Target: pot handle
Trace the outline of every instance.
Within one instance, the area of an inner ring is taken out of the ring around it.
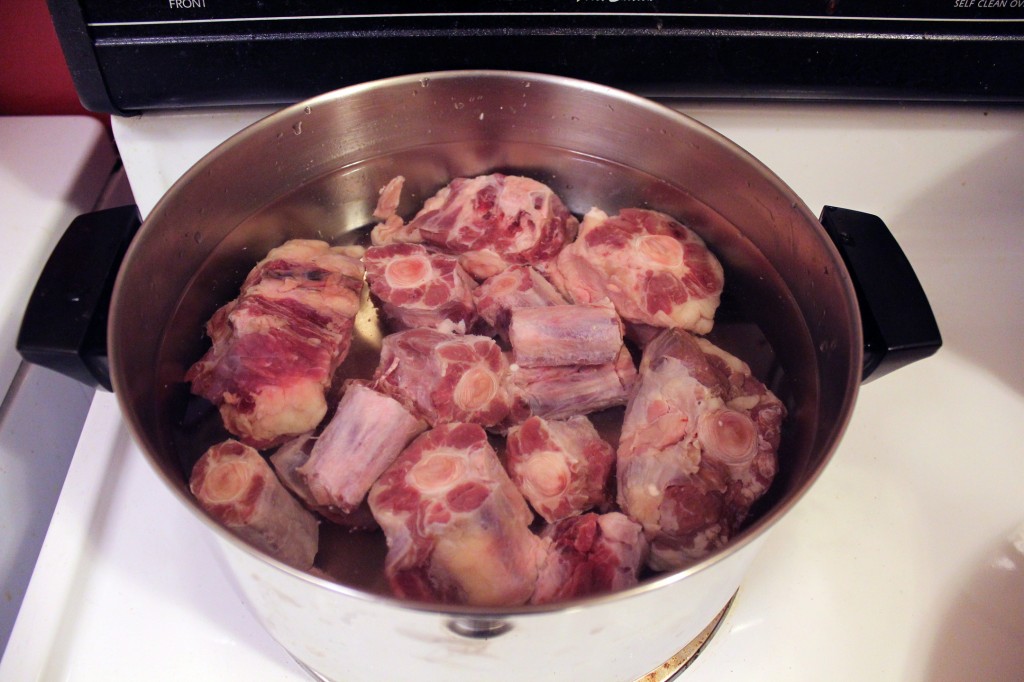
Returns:
[[[25,361],[51,369],[91,386],[112,391],[107,353],[107,323],[112,292],[118,270],[131,240],[141,224],[137,207],[129,205],[82,215],[76,218],[66,230],[45,265],[28,303],[15,346]]]
[[[864,336],[864,363],[861,381],[867,382],[910,363],[931,356],[941,347],[942,341],[938,326],[925,293],[908,259],[883,221],[875,215],[826,205],[821,214],[820,221],[837,248],[849,272],[858,298]]]

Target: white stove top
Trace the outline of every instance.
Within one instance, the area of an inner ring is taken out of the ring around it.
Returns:
[[[1024,666],[1024,293],[1024,111],[974,108],[687,103],[679,107],[739,143],[785,179],[815,212],[827,203],[877,214],[885,220],[914,265],[933,306],[946,345],[936,356],[863,386],[850,427],[834,459],[806,497],[770,533],[719,632],[681,681],[888,681],[1019,680]],[[224,572],[208,531],[166,491],[127,435],[112,395],[96,397],[7,653],[0,665],[0,680],[222,679],[303,680],[306,676],[257,624]],[[115,134],[138,202],[144,214],[191,162],[265,111],[246,111],[150,115],[114,121]],[[369,655],[401,655],[382,646]]]
[[[23,313],[44,263],[73,217],[102,203],[117,160],[114,146],[102,124],[86,116],[0,116],[0,232],[5,258],[0,278],[0,500],[0,652],[5,648],[42,544],[92,398],[93,390],[50,370],[23,364],[15,346]]]

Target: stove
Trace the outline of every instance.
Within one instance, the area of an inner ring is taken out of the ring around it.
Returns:
[[[0,273],[0,418],[0,582],[3,597],[0,601],[0,651],[6,645],[32,574],[94,391],[50,370],[22,362],[14,346],[19,323],[39,271],[63,230],[75,215],[101,206],[119,190],[116,150],[100,122],[84,116],[0,116],[0,194],[5,208],[0,216],[0,234],[4,239],[7,262]]]
[[[1018,681],[1024,666],[1024,462],[1024,278],[1024,191],[1024,110],[984,106],[665,100],[725,135],[770,167],[816,212],[825,204],[852,208],[882,216],[914,266],[943,332],[944,346],[936,355],[862,386],[850,426],[830,464],[805,497],[770,532],[717,629],[679,679],[686,682],[771,680]],[[99,391],[94,398],[0,670],[0,680],[218,679],[307,680],[309,676],[256,622],[227,573],[211,532],[167,491],[129,437],[113,395]],[[114,134],[138,207],[145,216],[177,177],[219,142],[272,110],[259,107],[152,112],[113,121]],[[382,659],[399,654],[382,642],[369,644],[365,655]]]

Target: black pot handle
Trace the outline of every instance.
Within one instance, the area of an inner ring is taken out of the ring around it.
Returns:
[[[849,272],[859,301],[864,337],[864,363],[861,381],[873,380],[909,363],[931,356],[941,347],[942,341],[938,326],[924,291],[909,261],[883,221],[876,216],[848,209],[825,206],[819,219],[838,249]]]
[[[45,265],[27,306],[16,343],[17,350],[26,361],[52,369],[88,385],[112,391],[107,353],[107,324],[112,291],[119,267],[131,240],[141,224],[137,207],[129,205],[81,215],[71,223]]]

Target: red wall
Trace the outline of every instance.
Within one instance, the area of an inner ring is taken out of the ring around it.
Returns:
[[[108,123],[110,117],[85,111],[76,93],[44,0],[0,0],[0,115],[90,114]]]

